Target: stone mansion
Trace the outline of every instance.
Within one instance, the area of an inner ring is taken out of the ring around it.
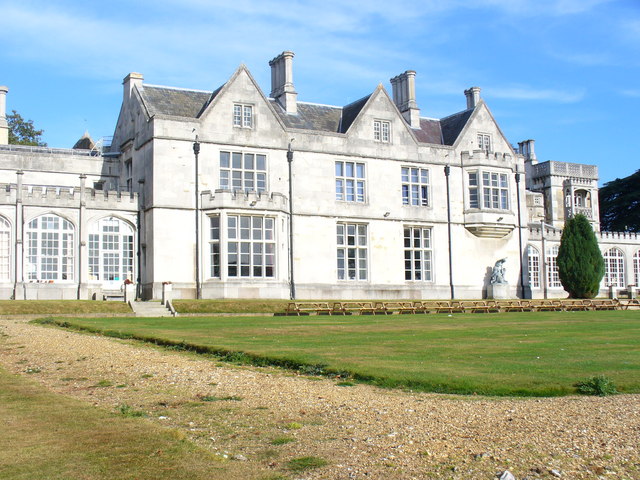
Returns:
[[[163,283],[171,283],[175,298],[421,299],[486,297],[493,264],[504,258],[510,297],[542,298],[567,296],[558,279],[556,257],[564,220],[579,212],[593,223],[607,266],[601,294],[640,282],[640,235],[599,231],[597,166],[551,161],[538,163],[532,139],[513,146],[505,137],[476,86],[467,89],[459,112],[437,120],[422,115],[415,95],[415,71],[406,71],[391,79],[391,94],[381,84],[369,95],[340,107],[299,101],[293,80],[293,52],[283,52],[271,61],[271,92],[266,96],[242,64],[225,83],[211,92],[145,84],[140,73],[126,75],[121,110],[110,145],[95,144],[86,136],[72,150],[9,145],[6,117],[7,87],[0,87],[0,299],[98,298],[132,281],[141,299],[160,298]]]

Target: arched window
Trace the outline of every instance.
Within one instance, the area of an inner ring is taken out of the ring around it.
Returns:
[[[133,281],[134,245],[133,228],[127,223],[114,217],[107,217],[93,223],[89,231],[89,247],[88,252],[89,276],[90,280],[98,280],[104,282],[121,282],[128,279]]]
[[[31,281],[68,281],[74,279],[74,257],[75,253],[74,242],[74,226],[64,218],[51,214],[36,217],[28,223],[26,234],[27,239],[26,260],[26,271],[27,279]]]
[[[608,286],[612,285],[616,287],[625,287],[624,257],[623,252],[617,248],[612,248],[604,252],[605,270],[604,285]]]
[[[586,190],[581,189],[574,191],[574,206],[577,207],[591,208],[591,204],[590,193]]]
[[[635,285],[638,286],[640,285],[640,250],[639,250],[635,252],[633,259],[633,265],[634,273]]]
[[[10,242],[11,232],[11,228],[9,222],[4,218],[0,216],[0,281],[5,281],[10,279],[10,258],[11,246]]]
[[[555,245],[547,249],[547,254],[546,258],[547,266],[547,284],[549,288],[562,288],[562,285],[560,281],[557,263],[557,258],[559,246]]]
[[[540,255],[538,250],[534,246],[528,245],[528,261],[529,283],[530,288],[540,288]]]

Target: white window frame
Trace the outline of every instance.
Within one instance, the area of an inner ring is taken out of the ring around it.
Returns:
[[[634,274],[635,286],[638,287],[640,286],[640,250],[638,250],[634,253],[633,260],[633,266]]]
[[[530,288],[540,288],[540,254],[537,248],[529,244],[527,251],[528,272],[529,280],[529,284]]]
[[[554,245],[547,248],[546,256],[547,272],[547,284],[548,288],[557,289],[562,288],[562,284],[560,280],[557,262],[557,258],[559,247],[559,245]]]
[[[65,218],[54,214],[45,214],[34,218],[28,222],[26,230],[26,245],[25,254],[26,276],[28,281],[41,282],[64,282],[73,281],[75,277],[75,226]]]
[[[366,168],[365,163],[348,161],[335,161],[336,200],[341,201],[361,203],[365,203],[366,199]]]
[[[412,226],[406,225],[403,230],[404,248],[404,263],[405,281],[412,281],[433,282],[433,259],[432,236],[432,228],[428,227]]]
[[[133,192],[133,176],[132,159],[130,158],[124,162],[125,172],[126,187],[128,192],[131,193]]]
[[[608,249],[603,253],[603,257],[605,265],[605,274],[603,278],[605,288],[611,285],[618,288],[626,286],[625,281],[625,257],[624,253],[621,249],[614,247]]]
[[[220,188],[226,190],[249,192],[257,192],[262,193],[267,191],[267,155],[260,153],[239,151],[221,150],[219,154],[219,166]]]
[[[336,226],[337,256],[337,279],[340,281],[368,281],[368,270],[368,225],[359,223],[345,223],[339,222]]]
[[[134,281],[135,237],[133,227],[125,221],[113,216],[103,218],[91,224],[88,235],[88,259],[89,279],[104,282],[121,282],[127,280]]]
[[[390,143],[391,125],[389,121],[381,120],[374,120],[374,140],[378,142],[385,143]]]
[[[233,104],[233,126],[237,128],[253,128],[254,121],[253,118],[253,105],[244,104],[238,103]]]
[[[8,220],[4,217],[0,215],[0,281],[9,281],[11,272],[11,226]]]
[[[221,220],[220,215],[213,215],[209,217],[210,224],[209,225],[209,247],[210,263],[209,278],[221,278],[222,267],[221,244]]]
[[[401,169],[401,179],[402,201],[403,205],[428,207],[430,205],[429,196],[430,191],[429,184],[429,169],[416,167],[403,166]]]
[[[480,133],[480,131],[477,135],[478,147],[478,149],[482,150],[486,152],[491,152],[492,150],[492,137],[490,134],[484,133]]]
[[[468,173],[469,208],[476,209],[507,211],[510,207],[510,197],[509,174],[487,170],[475,170]]]
[[[276,218],[268,216],[254,215],[231,214],[226,216],[226,274],[228,278],[249,278],[276,279],[276,241],[275,237],[276,227]]]

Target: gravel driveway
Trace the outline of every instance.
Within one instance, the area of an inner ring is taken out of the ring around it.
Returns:
[[[135,343],[29,324],[24,320],[0,319],[0,364],[13,373],[28,375],[49,389],[111,410],[122,405],[145,411],[152,421],[182,430],[189,438],[230,462],[253,462],[264,478],[278,478],[331,479],[421,479],[425,478],[490,479],[507,469],[517,478],[618,479],[640,479],[640,395],[527,399],[452,396],[385,390],[363,385],[339,386],[337,381],[299,376],[278,369],[229,366],[200,356],[171,352]],[[288,459],[305,456],[322,457],[329,465],[300,473],[290,473],[285,469]]]

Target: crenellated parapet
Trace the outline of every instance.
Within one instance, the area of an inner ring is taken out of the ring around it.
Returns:
[[[285,195],[278,192],[248,192],[218,189],[213,192],[209,190],[201,192],[201,208],[204,210],[209,209],[232,208],[254,209],[280,211],[288,211],[288,199]]]
[[[599,232],[595,232],[596,237],[600,243],[631,243],[635,244],[640,242],[640,233],[628,232]],[[558,228],[554,228],[545,224],[545,227],[529,225],[529,239],[533,241],[540,240],[544,237],[545,240],[556,241],[560,242],[562,234],[562,230]]]
[[[23,186],[19,192],[17,184],[0,184],[0,204],[5,205],[20,202],[26,206],[45,206],[53,208],[77,208],[82,204],[88,208],[122,210],[138,210],[138,195],[134,193],[104,190],[98,190],[90,188],[85,189],[83,197],[81,187],[34,186],[30,185]]]
[[[514,158],[509,152],[500,152],[477,149],[470,151],[462,151],[461,156],[462,164],[473,164],[471,165],[481,164],[484,162],[489,162],[492,164],[495,162],[510,165]]]
[[[619,241],[640,242],[640,234],[631,232],[596,232],[596,237],[600,240],[609,242],[614,241]]]

